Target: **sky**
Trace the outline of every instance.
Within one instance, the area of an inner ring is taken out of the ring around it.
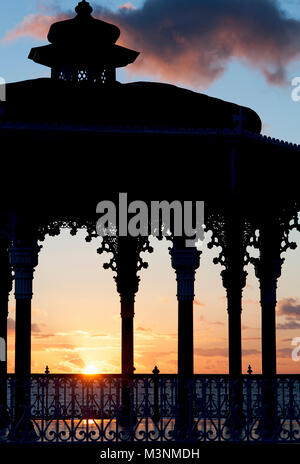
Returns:
[[[91,1],[96,16],[115,23],[121,28],[120,44],[133,48],[142,53],[136,64],[117,72],[120,82],[143,80],[166,82],[253,108],[263,120],[263,133],[300,144],[299,118],[300,104],[291,99],[291,80],[300,74],[300,1],[294,0],[277,2],[270,0],[154,0],[111,1]],[[99,372],[120,372],[120,303],[111,271],[102,269],[106,257],[96,254],[97,242],[85,243],[83,230],[72,238],[65,229],[59,237],[49,238],[44,242],[35,274],[32,316],[32,372],[43,372],[47,364],[52,372],[81,372],[92,365]],[[141,271],[140,288],[136,298],[135,335],[135,365],[137,374],[151,372],[156,364],[163,373],[176,372],[177,354],[177,310],[175,273],[171,267],[167,242],[153,241],[155,252],[148,257],[149,269]],[[52,1],[18,0],[5,3],[0,20],[0,75],[8,82],[50,76],[50,70],[27,59],[31,47],[46,44],[48,27],[54,20],[70,17],[77,2],[72,0]],[[196,273],[194,311],[195,373],[228,373],[226,299],[220,276],[221,267],[214,265],[212,261],[218,250],[208,250],[204,242],[200,268]],[[277,314],[278,372],[300,373],[300,363],[292,360],[292,339],[300,336],[300,294],[299,285],[300,249],[287,252],[282,276],[279,280]],[[250,363],[255,374],[261,372],[259,287],[250,265],[243,303],[243,371],[246,372]],[[8,363],[10,372],[14,370],[14,302],[12,294],[9,304],[9,328]],[[292,238],[300,244],[299,232],[293,232]]]

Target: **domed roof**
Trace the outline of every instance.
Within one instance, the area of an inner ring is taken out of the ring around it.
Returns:
[[[111,125],[113,127],[124,125],[144,127],[179,128],[223,129],[234,130],[238,125],[237,119],[242,111],[243,130],[260,133],[262,125],[260,117],[252,109],[168,84],[145,82],[138,82],[123,84],[118,83],[112,88],[79,88],[70,85],[66,82],[44,78],[29,81],[7,84],[7,98],[5,116],[9,121],[14,119],[32,121],[55,122]]]
[[[50,28],[48,35],[49,42],[56,45],[62,45],[67,43],[82,44],[94,43],[108,44],[112,45],[117,41],[120,35],[120,29],[116,26],[106,22],[102,21],[91,16],[93,10],[89,3],[85,1],[81,1],[75,9],[77,16],[71,19],[54,23]]]
[[[91,16],[92,8],[89,3],[85,1],[81,1],[75,9],[77,16],[71,19],[57,22],[51,25],[48,35],[49,45],[32,48],[28,57],[37,63],[53,68],[57,66],[91,66],[95,69],[105,66],[109,66],[113,68],[123,67],[135,61],[140,53],[115,44],[120,35],[120,29],[116,26],[95,18]]]

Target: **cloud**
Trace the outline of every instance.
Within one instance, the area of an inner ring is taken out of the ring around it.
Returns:
[[[148,328],[139,327],[135,330],[137,331],[148,332],[152,332],[152,329]]]
[[[207,320],[208,324],[213,325],[218,325],[223,326],[225,325],[224,322],[218,321],[208,321]]]
[[[14,333],[15,331],[15,320],[9,317],[8,316],[7,323],[7,330],[8,334]]]
[[[151,75],[172,82],[188,84],[194,87],[206,87],[222,76],[233,59],[237,59],[261,71],[270,84],[283,85],[286,81],[286,66],[300,56],[300,21],[288,17],[275,0],[189,0],[188,6],[186,0],[146,0],[141,8],[135,10],[130,3],[126,3],[114,12],[99,6],[94,9],[94,16],[116,24],[121,28],[121,43],[141,52],[140,58],[130,68],[132,72]],[[51,22],[74,16],[74,12],[65,13],[58,9],[56,15],[40,13],[27,16],[17,27],[7,32],[3,40],[7,42],[28,35],[38,39],[45,39]]]
[[[56,343],[55,346],[51,346],[44,348],[46,347],[42,346],[47,352],[75,352],[75,345],[71,344],[60,344]]]
[[[156,333],[154,332],[150,329],[144,329],[140,327],[135,331],[136,333],[136,338],[140,340],[144,343],[147,341],[151,342],[163,340],[168,341],[177,338],[177,334],[163,333]]]
[[[205,303],[204,303],[199,300],[195,298],[193,304],[195,306],[199,306],[204,307],[205,305]]]
[[[300,319],[300,301],[296,298],[287,298],[280,301],[279,300],[278,306],[278,310],[277,308],[278,315],[282,316],[286,316],[290,318]]]
[[[22,22],[13,29],[7,32],[0,42],[9,42],[15,40],[19,38],[28,36],[36,39],[41,40],[45,39],[52,23],[56,21],[67,19],[69,18],[69,15],[61,13],[58,13],[54,15],[46,15],[42,13],[40,14],[31,14],[25,17]]]
[[[294,320],[289,320],[289,321],[282,323],[277,324],[277,329],[280,330],[291,330],[300,329],[300,322],[298,322]]]
[[[68,363],[69,363],[77,367],[83,368],[85,365],[84,361],[78,356],[74,356],[69,358],[68,359]]]
[[[42,331],[41,325],[43,325],[44,324],[32,323],[31,326],[31,332],[34,337],[39,337],[41,338],[46,337],[44,338],[51,336],[48,334],[43,334]],[[8,316],[7,323],[7,328],[8,334],[14,334],[15,330],[15,321],[13,318],[9,317]]]
[[[155,365],[157,365],[161,373],[177,372],[177,350],[159,351],[152,350],[150,351],[144,351],[140,349],[138,359],[135,353],[135,366],[139,372],[151,372]]]
[[[218,325],[224,326],[225,325],[224,322],[220,321],[211,321],[206,319],[203,315],[199,315],[198,319],[200,322],[205,324],[209,326]]]
[[[226,348],[196,348],[194,353],[198,356],[203,357],[228,357],[228,349]],[[260,351],[259,351],[255,349],[247,349],[243,350],[243,356],[245,357],[260,354]]]
[[[56,336],[65,337],[72,336],[76,336],[80,335],[85,337],[89,336],[89,332],[80,330],[74,330],[76,331],[66,332],[59,332],[55,333]]]
[[[35,323],[32,323],[31,326],[31,332],[34,333],[39,333],[41,332],[41,328],[40,328],[39,324]]]
[[[121,10],[136,10],[136,7],[130,2],[128,2],[124,4],[119,6],[118,8]]]
[[[61,361],[58,364],[54,370],[59,371],[63,370],[65,372],[72,372],[77,370],[78,372],[78,367],[81,371],[85,366],[85,364],[82,358],[78,354],[74,353],[70,354],[64,354]]]
[[[104,334],[90,334],[89,337],[93,339],[94,338],[98,338],[109,337],[109,334],[102,333]]]
[[[278,316],[285,316],[284,322],[277,324],[277,330],[293,330],[300,329],[300,302],[298,298],[286,298],[278,301],[277,312]]]
[[[242,352],[243,356],[248,357],[246,356],[259,355],[262,353],[259,350],[255,349],[246,349],[242,350]]]
[[[196,356],[207,357],[228,357],[228,350],[225,348],[195,348],[194,353]]]
[[[120,10],[114,13],[98,6],[96,10],[97,15],[117,24],[121,29],[123,38],[127,45],[142,52],[141,56],[131,70],[152,74],[156,73],[157,77],[177,82],[183,82],[193,86],[206,87],[214,81],[222,76],[232,59],[236,58],[260,70],[268,82],[275,85],[282,85],[285,81],[285,69],[287,64],[299,57],[300,45],[300,22],[290,18],[280,9],[276,0],[189,0],[188,7],[185,0],[146,0],[142,8],[132,11]]]
[[[35,339],[48,339],[53,337],[56,335],[49,333],[35,333],[33,334],[32,334]]]
[[[272,128],[272,124],[265,122],[263,122],[262,125],[262,133],[267,133],[271,132]]]
[[[278,350],[277,351],[277,358],[291,358],[292,356],[292,349],[288,348],[283,348]]]
[[[49,333],[45,333],[43,329],[46,325],[47,324],[41,323],[32,323],[31,328],[32,337],[33,337],[36,339],[47,339],[55,336],[55,334]]]

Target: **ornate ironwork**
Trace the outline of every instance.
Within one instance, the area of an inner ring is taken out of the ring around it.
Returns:
[[[7,411],[0,411],[0,425],[4,412],[9,419],[7,424],[4,420],[0,433],[0,442],[36,442],[41,443],[104,442],[109,443],[136,442],[174,442],[179,439],[176,424],[181,419],[177,393],[180,386],[180,379],[175,375],[134,375],[131,379],[125,378],[130,392],[130,413],[132,420],[126,425],[121,421],[122,403],[122,387],[124,379],[121,375],[92,376],[47,374],[49,375],[32,375],[24,387],[30,392],[23,407],[22,430],[14,418],[14,397],[18,381],[14,376],[8,376],[7,385],[8,396]],[[264,413],[264,391],[266,384],[260,375],[247,375],[242,378],[244,423],[238,433],[225,424],[230,410],[230,391],[234,382],[226,375],[197,375],[188,383],[188,399],[193,418],[186,428],[186,435],[180,439],[186,442],[219,442],[236,441],[254,443],[267,440],[261,430]],[[300,375],[285,376],[280,374],[273,382],[273,388],[275,392],[276,423],[268,440],[274,442],[300,442]]]
[[[218,256],[213,259],[214,264],[220,264],[228,269],[231,256],[227,251],[230,239],[227,226],[229,220],[230,220],[226,211],[214,210],[209,215],[206,225],[206,232],[211,232],[212,234],[210,242],[207,245],[209,249],[216,247],[221,247],[221,250]],[[241,220],[240,237],[241,243],[242,265],[245,266],[251,261],[251,258],[247,248],[253,244],[255,240],[255,226],[252,221],[248,220],[245,216]]]
[[[297,248],[297,244],[290,241],[290,232],[294,229],[300,231],[300,225],[297,211],[282,211],[281,214],[276,217],[276,225],[279,231],[281,240],[280,249],[280,255],[290,249],[293,250]],[[261,245],[261,237],[259,233],[252,238],[251,246],[256,249],[260,249]],[[258,225],[258,232],[260,230],[263,225],[262,220]],[[256,263],[255,259],[251,258],[249,262]]]
[[[137,293],[140,278],[137,274],[140,270],[148,268],[148,263],[143,260],[140,253],[153,253],[153,248],[150,244],[148,237],[117,237],[106,236],[102,238],[101,246],[97,250],[98,254],[107,253],[111,253],[112,255],[111,259],[103,265],[104,269],[110,269],[117,274],[113,277],[116,282],[118,291],[120,294]]]
[[[85,229],[87,234],[86,239],[87,243],[91,241],[92,237],[97,236],[95,229],[95,221],[84,218],[55,219],[50,218],[38,225],[38,241],[44,241],[47,235],[54,237],[60,235],[61,229],[69,229],[70,235],[75,236],[80,229]]]
[[[262,218],[261,215],[252,218],[252,223],[257,231],[257,234],[252,235],[250,242],[250,245],[255,249],[261,250],[264,246],[265,239],[269,242],[277,240],[277,256],[273,256],[272,268],[273,272],[272,273],[275,279],[279,278],[281,274],[281,268],[285,260],[281,255],[288,250],[294,250],[297,248],[297,244],[290,240],[290,233],[294,230],[300,231],[300,221],[299,214],[300,206],[298,201],[287,201],[283,206],[279,205],[266,213]],[[248,256],[248,262],[252,263],[255,267],[258,278],[260,275],[261,258],[250,257]],[[262,236],[261,231],[271,220],[272,226],[268,225],[268,229],[270,232],[266,237]]]

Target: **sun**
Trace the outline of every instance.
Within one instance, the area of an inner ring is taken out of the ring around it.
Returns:
[[[92,364],[87,365],[83,370],[83,373],[87,375],[93,375],[98,373],[98,371],[96,367]]]

